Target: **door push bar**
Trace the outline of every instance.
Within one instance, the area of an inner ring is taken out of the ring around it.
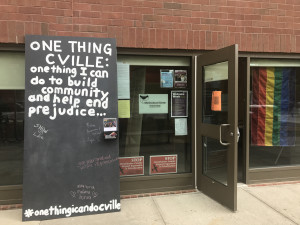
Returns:
[[[219,137],[220,144],[224,145],[225,146],[229,145],[231,143],[226,143],[222,142],[222,127],[229,126],[231,125],[229,124],[221,124],[219,128],[220,134],[220,139]],[[237,142],[239,142],[240,134],[238,126],[237,129]],[[233,136],[233,134],[231,131],[230,136]]]

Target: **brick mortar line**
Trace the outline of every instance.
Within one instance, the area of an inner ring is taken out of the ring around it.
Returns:
[[[286,181],[281,182],[268,183],[256,184],[250,184],[247,186],[252,187],[256,187],[271,186],[281,185],[292,184],[300,184],[300,181]]]
[[[0,205],[0,211],[5,210],[20,209],[22,208],[22,204],[11,204],[9,205]]]
[[[242,189],[250,195],[256,199],[261,202],[265,205],[267,206],[282,216],[290,221],[296,225],[300,225],[292,219],[290,218],[286,215],[281,212],[273,207],[263,200],[261,199],[257,196],[247,190],[248,189],[240,188]]]
[[[164,192],[160,192],[148,193],[140,194],[126,195],[122,195],[121,194],[120,199],[126,199],[139,198],[146,197],[161,196],[168,195],[179,194],[190,193],[197,192],[197,190],[195,189],[191,189],[187,190],[174,191]],[[21,209],[22,209],[23,204],[11,204],[9,205],[0,205],[0,211],[4,210]]]
[[[165,192],[161,192],[147,193],[141,194],[125,195],[121,195],[121,199],[140,198],[141,197],[150,197],[157,196],[168,195],[179,194],[190,193],[197,192],[197,190],[195,189],[190,189],[188,190],[173,191]]]

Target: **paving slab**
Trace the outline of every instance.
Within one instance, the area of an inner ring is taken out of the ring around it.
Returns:
[[[238,188],[238,212],[233,212],[200,192],[181,194],[128,199],[121,200],[121,212],[115,213],[100,214],[88,216],[83,216],[52,220],[21,222],[21,209],[0,211],[0,225],[97,225],[119,225],[121,224],[132,225],[204,225],[293,225],[300,224],[300,188],[300,184],[294,185],[267,186],[265,187],[251,187],[243,186]]]
[[[300,183],[295,184],[287,184],[273,185],[263,186],[247,187],[243,187],[243,189],[262,201],[267,204],[274,209],[287,217],[296,223],[300,225]]]
[[[121,212],[100,214],[87,216],[81,216],[68,218],[58,219],[43,221],[39,224],[44,225],[104,225],[137,225],[162,225],[164,224],[152,198],[146,197],[148,198],[143,198],[129,199],[121,200]]]
[[[294,223],[284,216],[274,210],[242,189],[238,187],[238,211],[234,213],[225,207],[216,202],[202,193],[201,192],[177,195],[175,196],[167,196],[153,197],[161,213],[165,223],[168,225],[188,225],[192,224],[203,225],[267,225],[296,225]]]
[[[22,223],[22,210],[20,209],[14,209],[12,210],[4,210],[0,211],[0,224],[3,225],[38,225],[41,223],[38,221],[32,221],[24,223]]]

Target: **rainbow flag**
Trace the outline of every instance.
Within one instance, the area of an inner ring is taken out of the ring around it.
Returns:
[[[296,73],[295,68],[265,67],[254,67],[252,70],[252,93],[251,110],[251,144],[259,146],[290,146],[295,145],[295,91]]]

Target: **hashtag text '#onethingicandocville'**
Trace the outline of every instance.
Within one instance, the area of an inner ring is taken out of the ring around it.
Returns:
[[[108,202],[110,203],[97,205],[93,203],[91,203],[91,205],[80,206],[76,206],[72,205],[71,207],[51,206],[47,209],[35,210],[31,209],[27,209],[24,211],[24,215],[27,219],[33,216],[39,216],[66,215],[64,216],[69,217],[73,214],[81,214],[87,212],[103,212],[113,210],[120,210],[121,206],[122,205],[116,201],[118,200],[114,199],[110,201]]]

